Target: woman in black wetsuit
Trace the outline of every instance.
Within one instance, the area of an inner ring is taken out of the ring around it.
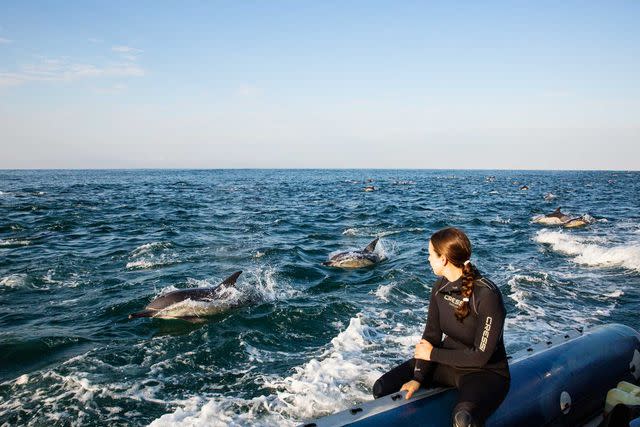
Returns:
[[[456,387],[459,391],[458,400],[453,410],[452,421],[454,427],[471,427],[482,426],[491,413],[496,410],[508,392],[510,376],[503,338],[503,329],[506,312],[500,291],[494,283],[483,277],[471,263],[471,244],[466,235],[456,228],[445,228],[432,235],[429,244],[429,262],[435,274],[439,277],[432,288],[427,322],[420,342],[415,347],[414,357],[389,371],[376,381],[372,390],[376,398],[406,389],[407,400],[421,387],[440,385]]]

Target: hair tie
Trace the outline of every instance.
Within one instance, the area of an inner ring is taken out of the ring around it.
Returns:
[[[469,298],[468,297],[464,297],[463,300],[463,302],[469,302]]]
[[[470,260],[466,260],[463,265],[465,265],[470,264]]]

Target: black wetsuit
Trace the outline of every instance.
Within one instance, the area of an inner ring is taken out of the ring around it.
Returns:
[[[482,425],[486,419],[500,404],[506,395],[509,387],[510,377],[506,353],[503,340],[503,329],[506,312],[500,291],[494,283],[483,277],[476,279],[469,303],[470,313],[461,323],[455,318],[455,309],[462,301],[460,290],[462,279],[452,282],[443,277],[434,284],[431,295],[428,317],[422,338],[429,341],[434,347],[431,353],[431,361],[411,359],[383,375],[374,385],[374,396],[379,397],[399,391],[403,384],[413,379],[425,386],[436,385],[453,386],[459,389],[458,401],[452,415],[462,410],[471,414],[477,425]]]

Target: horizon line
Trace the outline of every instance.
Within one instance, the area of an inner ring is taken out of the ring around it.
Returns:
[[[396,170],[419,171],[511,171],[536,172],[640,172],[640,169],[528,169],[490,168],[404,168],[382,167],[356,167],[352,168],[330,167],[214,167],[210,168],[202,167],[115,167],[93,168],[70,167],[68,168],[0,168],[2,172],[11,171],[157,171],[165,170],[178,171],[182,170],[203,171],[226,170],[296,170],[304,171],[309,170],[345,171],[350,170]]]

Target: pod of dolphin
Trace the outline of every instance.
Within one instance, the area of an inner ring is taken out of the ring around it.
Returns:
[[[205,318],[225,311],[232,308],[248,304],[254,302],[247,298],[228,298],[231,289],[236,286],[236,282],[242,271],[237,271],[215,287],[205,287],[176,290],[153,299],[142,311],[130,314],[128,319],[143,318],[147,317],[162,319],[179,319],[194,323],[202,322]],[[376,238],[362,250],[340,252],[335,254],[327,261],[321,264],[325,266],[346,269],[352,269],[372,266],[386,259],[375,251],[380,238]]]
[[[202,322],[206,317],[220,313],[229,309],[254,302],[249,298],[229,298],[229,293],[236,287],[236,282],[242,271],[237,271],[215,287],[206,287],[177,290],[155,298],[142,311],[130,314],[129,319],[141,318],[178,319],[193,322]],[[329,260],[322,263],[323,266],[345,269],[354,269],[373,266],[385,260],[385,256],[375,251],[380,238],[376,238],[363,249],[338,252],[330,256]],[[581,227],[591,223],[591,218],[586,215],[572,217],[562,212],[559,206],[554,212],[533,218],[532,222],[544,225],[572,228]],[[367,186],[364,191],[375,191],[375,187]],[[529,189],[525,186],[521,190]]]

